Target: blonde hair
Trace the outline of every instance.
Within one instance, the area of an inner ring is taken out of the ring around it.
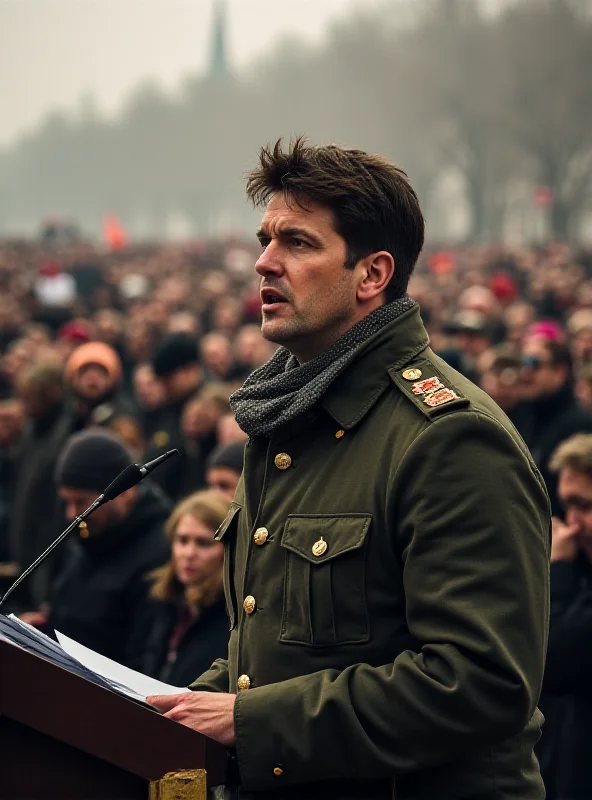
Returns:
[[[567,467],[571,468],[576,471],[592,477],[592,434],[576,434],[560,444],[553,454],[549,463],[550,469],[554,472],[558,472]]]
[[[166,602],[183,600],[194,613],[201,607],[212,606],[223,593],[223,571],[221,567],[217,572],[198,583],[183,587],[176,577],[172,557],[166,564],[150,573],[149,578],[152,582],[150,596],[157,601]],[[165,533],[172,543],[181,518],[189,514],[212,531],[212,536],[224,520],[230,507],[231,500],[217,490],[204,490],[195,493],[182,500],[173,510],[165,525]]]

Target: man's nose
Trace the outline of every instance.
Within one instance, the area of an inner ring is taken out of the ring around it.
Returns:
[[[270,242],[260,256],[256,263],[255,268],[256,272],[263,277],[267,275],[277,275],[282,274],[283,270],[280,254],[278,246],[275,242]]]

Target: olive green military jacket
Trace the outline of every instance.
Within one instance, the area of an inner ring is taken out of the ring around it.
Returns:
[[[431,352],[417,306],[384,328],[361,348],[359,356],[331,386],[318,408],[276,431],[270,440],[255,438],[246,448],[244,473],[228,516],[216,535],[225,545],[225,589],[231,628],[228,661],[219,661],[190,687],[195,690],[239,692],[235,708],[236,748],[243,790],[255,797],[346,798],[537,800],[545,796],[533,750],[543,720],[536,708],[543,672],[548,624],[550,512],[543,481],[518,433],[490,398]]]

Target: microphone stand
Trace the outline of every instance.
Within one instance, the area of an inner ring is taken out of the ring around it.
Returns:
[[[103,493],[84,511],[77,517],[73,521],[64,531],[19,577],[6,592],[0,600],[0,610],[7,599],[12,593],[37,567],[48,556],[63,542],[72,531],[101,505],[105,502],[105,494]]]

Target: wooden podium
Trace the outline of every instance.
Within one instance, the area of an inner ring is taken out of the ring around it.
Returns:
[[[0,799],[6,800],[160,800],[205,800],[205,785],[216,786],[224,783],[226,765],[226,749],[212,740],[175,722],[140,704],[116,694],[5,641],[0,641]]]

